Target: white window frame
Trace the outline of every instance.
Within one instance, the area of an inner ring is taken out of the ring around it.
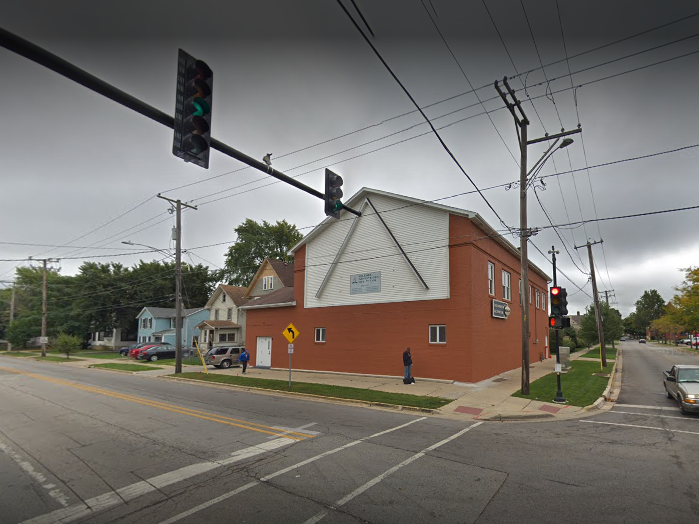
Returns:
[[[529,304],[532,304],[532,287],[533,286],[529,285]]]
[[[488,262],[488,285],[489,295],[494,296],[495,294],[495,266],[493,262]]]
[[[326,334],[327,332],[325,327],[316,327],[315,330],[315,342],[318,343],[325,343],[326,341]]]
[[[542,305],[541,309],[544,311],[547,311],[546,302],[546,295],[543,291],[541,294]]]
[[[228,308],[227,311],[227,319],[228,321],[232,321],[233,313],[233,308]]]
[[[511,300],[511,276],[509,272],[502,270],[502,282],[503,300]]]
[[[227,296],[225,292],[223,293],[222,294],[221,300],[224,304],[226,302],[226,298]]]
[[[217,321],[219,320],[219,309],[215,309],[214,312],[214,320]]]
[[[447,339],[446,336],[446,327],[445,323],[440,325],[429,325],[428,334],[428,339],[430,344],[446,344]],[[437,336],[433,337],[433,334]]]
[[[263,290],[272,290],[274,287],[274,277],[272,276],[264,276],[262,280],[263,286]]]
[[[540,292],[537,288],[535,291],[536,306],[534,306],[538,309],[540,309]]]

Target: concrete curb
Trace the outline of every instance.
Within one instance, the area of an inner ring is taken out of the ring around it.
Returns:
[[[213,386],[225,388],[232,388],[256,393],[271,394],[279,394],[304,398],[311,400],[326,401],[344,403],[368,407],[374,407],[385,408],[400,411],[412,411],[429,414],[435,414],[439,411],[431,408],[424,408],[359,400],[325,396],[289,391],[260,388],[249,386],[243,386],[234,384],[216,383],[208,382],[195,379],[177,377],[166,375],[164,376],[157,376],[154,378],[159,378],[194,383],[207,386]]]

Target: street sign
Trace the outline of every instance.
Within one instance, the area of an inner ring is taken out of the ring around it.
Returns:
[[[511,311],[509,305],[505,302],[493,299],[492,302],[492,317],[498,318],[507,319]]]
[[[288,352],[289,354],[293,354],[294,352],[294,344],[288,344]]]
[[[287,339],[290,344],[293,343],[300,333],[298,331],[292,323],[290,323],[285,329],[282,333],[286,339]]]

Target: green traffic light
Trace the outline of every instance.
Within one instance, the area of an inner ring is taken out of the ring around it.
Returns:
[[[208,103],[203,99],[195,96],[192,100],[192,104],[196,110],[191,114],[194,116],[204,116],[210,112],[210,107]]]
[[[343,208],[342,202],[338,199],[333,202],[332,209],[333,212],[341,211]]]

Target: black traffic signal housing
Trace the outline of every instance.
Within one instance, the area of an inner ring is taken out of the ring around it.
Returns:
[[[176,102],[173,147],[173,154],[178,157],[207,169],[209,165],[209,160],[211,136],[211,127],[213,72],[205,62],[196,59],[179,48],[176,94]]]
[[[552,328],[562,328],[562,317],[554,316],[550,316],[549,319],[549,327]]]
[[[338,219],[340,218],[340,212],[342,209],[342,204],[341,200],[343,193],[341,186],[343,185],[343,181],[342,177],[325,168],[325,186],[324,199],[325,215]]]
[[[561,296],[562,288],[558,287],[552,287],[550,290],[550,299],[551,313],[551,317],[562,317],[562,301]]]
[[[563,316],[567,316],[568,314],[568,309],[567,290],[564,288],[560,288],[560,293],[559,295],[560,299],[561,315]]]

